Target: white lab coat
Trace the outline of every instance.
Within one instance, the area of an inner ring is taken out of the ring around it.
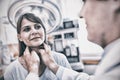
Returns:
[[[98,66],[96,71],[94,75],[93,77],[92,75],[92,77],[84,73],[79,73],[72,70],[67,69],[62,67],[59,68],[57,74],[60,80],[120,80],[120,39],[119,39],[115,41],[110,44],[105,48],[104,55],[102,60]],[[62,76],[59,76],[60,75]]]

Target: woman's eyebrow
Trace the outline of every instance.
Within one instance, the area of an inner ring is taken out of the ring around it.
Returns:
[[[22,27],[21,26],[21,30],[27,28],[25,27],[29,27],[29,25],[27,25]]]

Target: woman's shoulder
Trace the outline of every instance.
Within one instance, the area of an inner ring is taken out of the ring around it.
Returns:
[[[20,68],[20,64],[17,58],[16,60],[10,63],[7,67],[4,74],[6,74],[14,72],[14,70],[16,70],[19,66]]]
[[[4,76],[5,80],[19,80],[17,79],[22,80],[26,80],[24,79],[27,74],[27,69],[26,71],[20,63],[18,59],[16,59],[16,60],[9,64],[9,65],[5,71]]]

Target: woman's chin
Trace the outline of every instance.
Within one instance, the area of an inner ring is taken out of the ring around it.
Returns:
[[[37,47],[41,45],[43,43],[35,43],[30,46],[32,47]]]
[[[35,51],[40,49],[44,49],[44,45],[42,44],[37,45],[39,44],[30,46],[28,47],[32,50],[36,50]]]

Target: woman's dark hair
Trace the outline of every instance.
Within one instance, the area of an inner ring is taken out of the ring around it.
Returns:
[[[28,13],[21,15],[19,19],[18,18],[17,27],[17,34],[20,34],[21,30],[21,25],[23,18],[24,18],[32,22],[41,24],[44,30],[45,34],[45,41],[44,41],[46,44],[46,31],[44,26],[40,18],[31,13]],[[23,44],[25,43],[19,40],[19,56],[22,56],[25,50],[26,46],[27,45]]]

